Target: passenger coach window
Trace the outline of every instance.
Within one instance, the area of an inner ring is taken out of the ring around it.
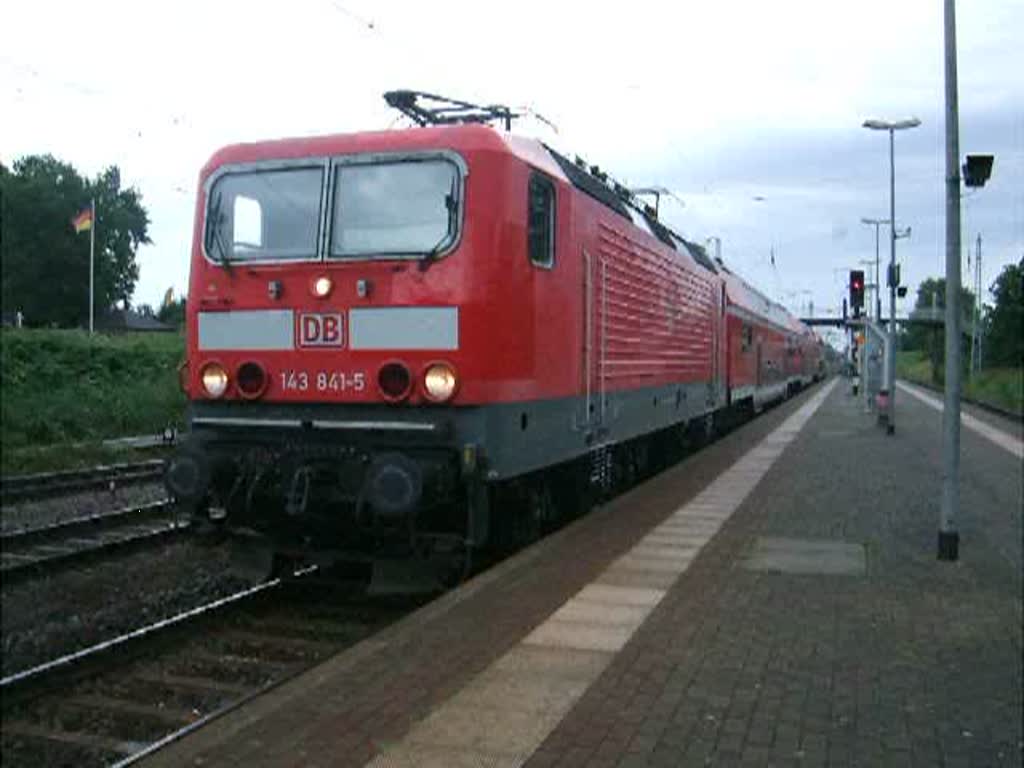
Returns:
[[[528,197],[528,251],[531,262],[538,266],[551,268],[554,263],[555,214],[555,189],[551,181],[544,177],[536,174],[530,178]]]

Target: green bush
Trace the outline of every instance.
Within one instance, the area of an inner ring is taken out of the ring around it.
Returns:
[[[186,400],[177,385],[177,368],[184,356],[184,340],[181,334],[93,335],[80,331],[5,329],[0,337],[0,415],[4,450],[48,444],[95,440],[126,435],[154,433],[171,423],[181,424]]]
[[[992,368],[980,371],[972,378],[964,377],[963,395],[971,399],[1005,409],[1018,414],[1024,414],[1024,368]],[[922,351],[912,350],[899,352],[897,363],[897,376],[917,383],[931,384],[931,368],[927,353]],[[939,373],[940,385],[944,378],[944,370],[940,368]]]

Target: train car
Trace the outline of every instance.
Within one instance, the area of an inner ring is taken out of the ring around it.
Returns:
[[[685,430],[710,429],[714,414],[748,395],[757,404],[779,394],[784,327],[775,308],[756,308],[759,294],[659,222],[653,210],[604,175],[539,143],[470,119],[411,129],[233,145],[216,152],[201,171],[195,215],[187,316],[187,357],[181,379],[189,400],[189,437],[168,464],[165,484],[181,503],[289,563],[301,558],[316,561],[417,562],[441,569],[468,563],[470,554],[492,541],[528,541],[559,516],[581,512],[595,485],[607,487],[650,470]]]
[[[727,399],[730,406],[758,411],[768,404],[785,398],[812,382],[813,376],[807,373],[808,360],[815,355],[813,346],[808,343],[809,330],[780,304],[771,300],[742,278],[720,264],[725,300],[725,317],[727,345]]]

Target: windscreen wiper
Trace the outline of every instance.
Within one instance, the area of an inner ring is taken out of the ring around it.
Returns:
[[[207,250],[211,251],[211,245],[215,246],[221,255],[217,259],[230,273],[231,265],[229,250],[224,243],[221,231],[221,226],[224,217],[221,210],[222,196],[219,192],[210,205],[210,220],[207,231]]]
[[[445,204],[447,211],[447,226],[445,234],[434,246],[424,253],[418,263],[420,272],[425,272],[436,259],[441,250],[447,245],[454,235],[457,224],[457,214],[458,208],[456,196],[457,192],[456,185],[456,179],[453,175],[450,189],[445,198]]]

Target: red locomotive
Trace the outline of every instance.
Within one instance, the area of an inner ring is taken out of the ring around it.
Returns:
[[[385,98],[423,126],[412,129],[236,145],[219,150],[202,169],[196,206],[187,320],[187,358],[181,377],[190,401],[188,439],[168,465],[166,484],[175,498],[284,557],[323,560],[454,562],[488,542],[528,539],[559,515],[578,513],[595,485],[611,486],[662,465],[687,430],[708,429],[721,414],[781,398],[820,375],[821,348],[814,336],[784,310],[657,220],[654,210],[605,175],[546,146],[485,124],[514,116],[501,107],[425,108],[423,94],[391,92]]]

